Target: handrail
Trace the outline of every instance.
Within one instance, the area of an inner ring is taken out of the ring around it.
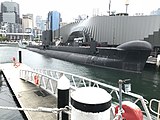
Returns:
[[[160,100],[155,99],[151,99],[150,101],[149,108],[151,111],[152,112],[157,115],[157,120],[159,120],[160,114]],[[156,102],[158,106],[158,109],[156,113],[156,111],[152,109],[153,102]]]
[[[31,80],[33,84],[33,75],[37,74],[42,77],[41,78],[39,86],[46,90],[50,93],[54,95],[56,95],[57,86],[57,82],[61,75],[62,74],[64,74],[70,81],[71,86],[71,90],[75,90],[76,88],[83,87],[98,87],[108,90],[106,91],[112,95],[112,96],[114,95],[115,100],[119,100],[119,88],[109,85],[84,77],[61,71],[55,70],[50,70],[34,69],[36,71],[29,71],[21,70],[21,74],[32,74]],[[148,119],[148,120],[152,120],[151,115],[146,105],[146,100],[141,96],[137,94],[130,92],[125,92],[122,90],[123,95],[124,95],[132,99],[132,102],[133,100],[135,104],[139,104],[137,103],[140,102],[145,113]]]
[[[56,96],[57,90],[57,79],[44,74],[41,74],[37,72],[29,70],[20,70],[20,78],[25,80],[26,81],[27,81],[38,86],[39,87],[40,87],[49,93],[55,96]],[[37,76],[38,81],[35,81],[35,76]]]

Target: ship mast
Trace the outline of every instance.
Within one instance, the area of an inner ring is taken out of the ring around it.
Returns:
[[[109,11],[108,12],[110,17],[111,9],[110,11],[111,7],[111,0],[109,0]]]
[[[126,14],[128,11],[129,0],[125,0],[126,10]]]

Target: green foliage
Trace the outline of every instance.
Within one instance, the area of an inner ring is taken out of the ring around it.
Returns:
[[[8,40],[6,39],[8,38],[4,36],[0,36],[0,42]]]
[[[39,38],[34,38],[34,41],[39,41]]]

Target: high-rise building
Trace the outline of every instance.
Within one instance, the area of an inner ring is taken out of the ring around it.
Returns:
[[[52,31],[52,40],[53,42],[55,38],[56,39],[60,37],[60,33],[59,29],[60,31],[60,26],[61,18],[60,13],[56,11],[50,11],[48,14],[47,25],[47,29]]]
[[[60,17],[60,13],[56,11],[50,11],[48,14],[48,21],[49,25],[48,23],[48,29],[54,31],[58,29],[59,29],[60,25],[60,20],[61,22]]]
[[[42,16],[36,16],[36,21],[35,22],[36,26],[34,31],[34,35],[36,38],[40,38],[39,37],[42,33],[42,32],[46,30],[46,20],[44,20],[43,21]]]
[[[34,28],[33,21],[33,14],[23,14],[22,17],[22,24],[23,32],[30,33],[33,31],[33,26]]]
[[[2,16],[1,5],[0,6],[0,23],[1,23],[3,19],[2,20]]]
[[[7,2],[2,2],[0,5],[0,22],[1,28],[5,29],[4,28],[4,24],[6,25],[5,32],[11,33],[15,33],[20,32],[21,26],[20,14],[19,9],[19,4],[15,2],[11,2],[5,1]]]
[[[159,8],[156,10],[151,12],[151,15],[160,15],[160,8]]]
[[[46,30],[46,20],[42,20],[41,29],[42,31]]]
[[[46,30],[46,20],[44,20],[43,21],[42,16],[36,16],[36,25],[37,29],[41,30],[42,31]]]
[[[15,23],[19,24],[20,22],[20,15],[19,8],[19,4],[15,2],[9,2],[5,1],[7,2],[2,2],[1,5],[2,21],[5,22],[11,23]]]
[[[36,25],[37,29],[41,29],[42,20],[42,16],[36,16]]]

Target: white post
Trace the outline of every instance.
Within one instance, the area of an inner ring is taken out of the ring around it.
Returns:
[[[79,88],[71,94],[71,103],[72,107],[71,112],[71,120],[110,120],[110,113],[111,101],[112,97],[111,96],[108,92],[101,88],[93,87],[81,87],[83,88]]]
[[[158,68],[160,65],[160,55],[158,55],[157,58],[156,64]]]

